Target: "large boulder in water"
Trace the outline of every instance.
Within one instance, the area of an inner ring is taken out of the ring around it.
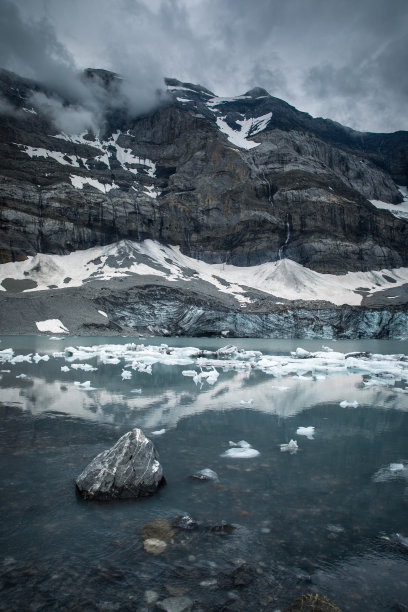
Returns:
[[[165,483],[162,467],[158,460],[158,454],[153,444],[140,429],[134,428],[119,439],[113,447],[98,454],[75,480],[76,485],[81,495],[86,499],[93,499],[106,500],[120,498],[135,498],[149,496],[153,494],[161,484]]]

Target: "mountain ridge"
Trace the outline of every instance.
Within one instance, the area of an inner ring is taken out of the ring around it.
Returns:
[[[57,129],[54,121],[77,120],[78,107],[67,102],[57,109],[61,116],[47,115],[31,93],[41,86],[4,72],[0,72],[0,91],[9,106],[0,116],[0,255],[2,263],[23,261],[39,253],[60,255],[129,240],[139,244],[148,239],[179,250],[183,255],[208,264],[242,267],[266,265],[286,258],[318,274],[344,275],[349,272],[392,271],[408,266],[408,206],[403,186],[408,184],[408,132],[377,134],[356,132],[326,119],[314,118],[257,87],[233,98],[220,98],[202,86],[166,78],[168,92],[151,111],[134,118],[116,101],[112,107],[108,98],[103,132],[98,135],[87,130],[71,135]],[[406,302],[403,282],[391,297],[401,310]],[[94,69],[87,76],[109,84],[111,72]],[[372,294],[370,307],[385,306],[380,289]],[[2,289],[13,286],[3,274]],[[255,296],[245,308],[255,310]],[[189,288],[184,283],[180,291],[187,297]],[[205,283],[200,290],[205,296]]]

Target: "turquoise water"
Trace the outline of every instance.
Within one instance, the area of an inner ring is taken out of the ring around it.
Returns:
[[[281,610],[295,597],[308,591],[325,593],[343,610],[396,610],[408,601],[407,571],[408,397],[405,378],[363,374],[357,368],[317,375],[304,359],[302,370],[277,377],[259,369],[235,366],[217,367],[218,377],[212,384],[181,374],[186,370],[206,370],[196,365],[153,363],[151,374],[130,368],[131,379],[121,379],[126,363],[104,364],[97,353],[90,359],[72,360],[62,355],[66,346],[127,345],[132,339],[92,338],[1,337],[0,350],[14,348],[14,355],[47,354],[50,360],[3,362],[0,383],[0,475],[1,483],[0,586],[2,590],[0,610],[50,609],[141,610],[155,609],[146,592],[154,591],[159,602],[174,595],[190,598],[193,610]],[[96,454],[107,448],[132,427],[141,427],[147,436],[164,428],[164,434],[153,437],[168,484],[147,500],[106,503],[87,502],[78,497],[72,480]],[[233,340],[237,347],[283,357],[300,346],[311,351],[321,350],[322,341]],[[362,351],[383,354],[408,354],[407,343],[388,341],[328,342],[329,347],[339,352]],[[173,528],[164,552],[154,557],[143,549],[143,526],[160,518]],[[215,350],[227,344],[225,339],[148,338],[132,340],[136,343]],[[246,440],[260,455],[249,459],[222,457],[232,441]],[[191,473],[209,467],[218,474],[219,482],[200,482],[190,478]],[[199,523],[191,532],[178,528],[176,517],[187,514]],[[279,449],[291,439],[296,439],[300,450],[294,455]],[[296,433],[298,427],[315,427],[313,440]],[[77,362],[97,368],[89,371],[71,368]],[[237,580],[237,570],[244,572],[244,580]],[[339,406],[343,400],[357,405]]]

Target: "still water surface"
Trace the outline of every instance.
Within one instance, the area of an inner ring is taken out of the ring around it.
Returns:
[[[306,364],[302,371],[279,377],[254,369],[217,369],[219,377],[211,384],[181,374],[198,366],[154,363],[151,373],[131,370],[131,379],[121,379],[125,363],[103,364],[97,356],[83,361],[97,370],[72,369],[73,362],[60,355],[67,346],[124,345],[131,339],[16,337],[1,337],[0,351],[12,347],[15,355],[50,355],[50,360],[3,362],[0,383],[0,475],[1,485],[0,581],[2,610],[155,610],[156,603],[175,596],[189,599],[193,610],[283,610],[293,598],[310,591],[324,593],[343,610],[402,611],[408,603],[408,397],[406,380],[380,380],[381,384],[364,384],[377,379],[352,369],[314,376]],[[148,500],[107,503],[85,502],[76,494],[73,480],[96,454],[107,448],[132,427],[141,427],[147,436],[164,428],[164,434],[153,437],[168,484]],[[248,351],[257,350],[268,355],[287,355],[299,346],[311,351],[321,351],[322,341],[234,340],[235,345]],[[326,342],[335,352],[366,351],[385,354],[408,354],[407,343],[390,341]],[[150,338],[133,342],[217,350],[228,341],[210,339]],[[144,526],[159,519],[166,528],[161,535],[168,547],[159,555],[153,556],[143,549]],[[222,457],[231,442],[245,439],[261,454],[248,460]],[[218,473],[219,482],[200,482],[188,476],[206,467]],[[177,517],[188,514],[199,526],[189,531],[177,527]],[[279,450],[289,439],[297,439],[299,451],[293,454]],[[314,439],[296,434],[298,427],[315,427]],[[77,384],[90,381],[91,391]],[[342,408],[339,402],[359,403]]]

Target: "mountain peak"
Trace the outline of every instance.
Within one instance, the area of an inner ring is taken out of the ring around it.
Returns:
[[[182,82],[174,78],[167,78],[167,76],[164,80],[166,85],[170,89],[175,89],[177,88],[190,90],[194,91],[198,93],[204,93],[213,97],[216,95],[214,93],[203,86],[187,82]]]
[[[246,96],[250,96],[254,98],[267,96],[271,97],[268,91],[260,87],[256,87],[243,94]]]

